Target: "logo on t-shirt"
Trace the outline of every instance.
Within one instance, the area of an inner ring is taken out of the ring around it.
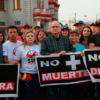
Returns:
[[[27,54],[26,56],[28,57],[27,62],[28,60],[28,65],[36,64],[35,61],[35,56],[37,56],[39,55],[35,52],[37,51],[30,50]]]
[[[13,50],[13,55],[16,55],[16,50],[17,52],[18,47],[15,47]]]

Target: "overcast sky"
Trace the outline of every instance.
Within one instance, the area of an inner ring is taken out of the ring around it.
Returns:
[[[60,3],[59,14],[59,21],[68,21],[70,18],[72,21],[75,16],[74,12],[75,13],[77,13],[76,18],[76,20],[91,21],[95,21],[96,20],[96,16],[99,12],[98,19],[100,18],[100,0],[58,0],[59,5]],[[87,15],[87,17],[85,17],[83,16]]]

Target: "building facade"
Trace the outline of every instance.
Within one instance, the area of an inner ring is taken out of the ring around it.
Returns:
[[[6,36],[6,30],[9,25],[16,25],[18,28],[20,30],[23,23],[28,23],[32,26],[37,26],[37,25],[44,29],[44,30],[48,30],[50,22],[56,20],[58,20],[58,10],[60,5],[58,4],[58,0],[0,0],[0,29],[2,32],[3,30]]]

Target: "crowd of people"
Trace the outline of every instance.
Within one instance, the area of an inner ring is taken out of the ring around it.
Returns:
[[[99,42],[100,36],[100,20],[97,20],[96,23],[93,23],[89,26],[85,26],[85,24],[83,21],[79,21],[74,24],[76,30],[72,30],[67,26],[66,25],[62,26],[58,21],[52,21],[49,28],[50,32],[47,32],[39,27],[40,26],[36,26],[32,28],[28,23],[23,24],[22,27],[21,32],[18,32],[18,30],[16,26],[9,26],[7,29],[8,40],[6,42],[4,36],[4,35],[1,31],[0,34],[0,43],[1,50],[0,54],[4,56],[0,56],[0,63],[5,63],[14,64],[16,65],[20,63],[19,83],[19,89],[18,100],[54,100],[55,95],[55,89],[56,89],[58,93],[59,90],[59,100],[95,100],[94,96],[95,88],[95,84],[90,81],[90,82],[81,83],[69,85],[52,86],[44,87],[40,88],[39,81],[37,73],[37,66],[35,60],[35,56],[51,55],[65,55],[66,53],[75,52],[81,52],[85,49],[100,49],[100,40]],[[96,83],[97,87],[97,91],[99,100],[100,100],[100,83]],[[10,100],[14,100],[14,98],[12,97],[8,99]],[[5,100],[7,98],[0,98],[1,100]]]

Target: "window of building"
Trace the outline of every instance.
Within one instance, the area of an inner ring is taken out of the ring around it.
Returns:
[[[4,0],[0,0],[0,10],[4,10]]]
[[[5,26],[5,22],[0,22],[0,26]]]
[[[15,21],[15,25],[21,25],[21,21]]]
[[[20,0],[14,0],[14,9],[19,9],[20,7]]]

